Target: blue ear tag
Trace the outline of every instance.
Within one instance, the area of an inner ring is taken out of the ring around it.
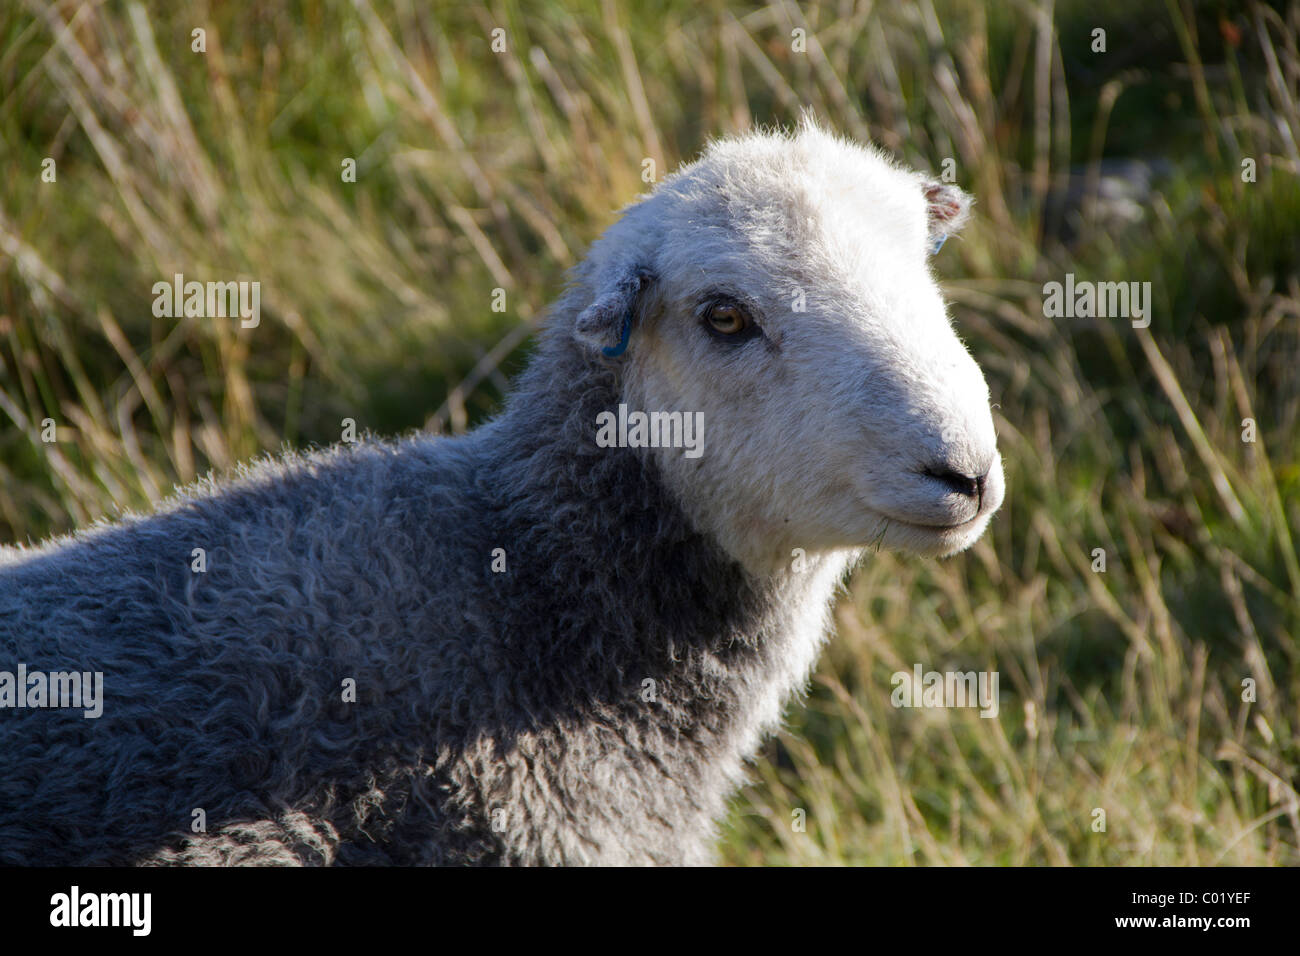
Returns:
[[[621,340],[618,345],[611,347],[604,347],[602,350],[603,354],[609,357],[617,357],[622,355],[629,344],[632,321],[633,317],[631,308],[624,315],[621,337]]]
[[[935,242],[931,250],[931,255],[937,254],[944,244],[947,237],[946,235],[941,235]]]

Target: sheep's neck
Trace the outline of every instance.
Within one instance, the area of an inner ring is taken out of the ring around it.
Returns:
[[[823,640],[829,601],[849,557],[810,556],[807,566],[760,577],[745,569],[708,536],[697,531],[660,480],[651,461],[636,449],[595,447],[595,414],[618,403],[614,378],[600,369],[561,369],[561,374],[530,375],[484,444],[494,457],[479,473],[499,523],[493,534],[508,556],[508,573],[495,576],[495,602],[512,619],[501,639],[533,665],[521,678],[530,713],[543,720],[583,719],[592,713],[620,713],[625,720],[657,726],[662,741],[699,749],[723,767],[704,768],[731,778],[739,773],[740,760],[756,747],[762,732],[777,723],[786,700],[805,680]],[[574,714],[573,689],[584,694],[583,714]]]

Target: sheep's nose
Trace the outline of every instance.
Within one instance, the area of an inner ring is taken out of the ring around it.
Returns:
[[[928,476],[944,484],[955,493],[971,498],[982,498],[987,477],[987,472],[977,476],[971,476],[960,473],[945,466],[933,466],[926,469],[924,473]]]

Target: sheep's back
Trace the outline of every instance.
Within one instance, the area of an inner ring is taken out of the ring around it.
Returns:
[[[455,617],[455,589],[439,588],[464,536],[450,533],[470,505],[453,442],[371,446],[261,464],[230,485],[186,494],[157,513],[65,538],[0,565],[0,670],[103,673],[103,714],[93,720],[71,709],[5,709],[0,716],[0,862],[131,862],[154,840],[161,846],[191,828],[195,809],[203,809],[208,829],[293,819],[293,813],[320,814],[326,832],[366,816],[365,807],[406,786],[429,741],[429,697],[419,690],[437,679],[440,640],[446,628],[430,623]]]

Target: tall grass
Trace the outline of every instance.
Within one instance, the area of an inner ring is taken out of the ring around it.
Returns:
[[[990,379],[1010,493],[990,533],[971,552],[939,564],[871,554],[837,608],[838,634],[786,732],[768,745],[728,824],[721,851],[730,863],[1300,864],[1300,660],[1300,240],[1299,4],[925,0],[907,4],[664,3],[653,9],[624,0],[547,5],[310,0],[284,5],[21,2],[0,13],[0,540],[31,540],[163,498],[174,486],[266,450],[338,439],[343,417],[383,434],[413,428],[460,432],[493,411],[565,269],[643,184],[646,159],[661,175],[716,133],[790,120],[807,105],[842,131],[937,172],[947,159],[977,199],[977,219],[937,260],[959,327]],[[918,663],[933,670],[997,670],[1003,682],[1000,716],[892,708],[890,675]],[[1070,272],[1096,280],[1153,282],[1154,319],[1145,331],[1120,320],[1044,318],[1041,286]],[[151,285],[173,276],[260,281],[262,324],[153,317]],[[1129,157],[1159,172],[1129,218],[1107,216],[1107,162]],[[1107,53],[1091,52],[1096,27],[1106,29]],[[1243,418],[1256,422],[1257,441],[1243,441]]]

